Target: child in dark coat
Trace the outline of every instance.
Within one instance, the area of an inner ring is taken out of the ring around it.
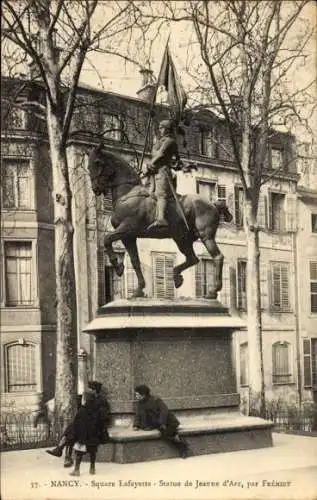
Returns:
[[[108,428],[110,421],[110,408],[105,394],[102,389],[102,383],[95,381],[88,381],[88,388],[95,393],[97,400],[97,406],[99,406],[101,411],[101,417],[103,424],[100,433],[100,443],[105,445],[109,440]],[[54,449],[46,451],[51,455],[57,457],[62,457],[63,449],[66,448],[64,464],[64,467],[71,467],[73,464],[72,453],[74,444],[73,437],[72,421],[65,430],[57,446]],[[80,395],[80,402],[78,402],[78,410],[81,406],[81,401],[82,397]]]
[[[91,391],[83,393],[82,407],[78,410],[73,423],[72,428],[75,454],[75,466],[73,472],[69,475],[76,476],[80,476],[80,464],[85,453],[89,453],[90,459],[90,474],[95,474],[95,465],[97,450],[101,440],[101,435],[103,428],[103,416],[96,396],[94,392]]]
[[[174,445],[182,458],[187,458],[188,454],[188,445],[184,438],[179,435],[178,430],[180,423],[172,411],[170,411],[162,399],[156,396],[151,395],[150,390],[146,385],[140,385],[135,388],[135,396],[137,403],[133,427],[135,430],[140,429],[146,430],[157,429],[161,432],[161,437]]]

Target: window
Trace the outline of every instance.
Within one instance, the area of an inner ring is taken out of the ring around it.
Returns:
[[[317,261],[311,261],[310,264],[310,287],[311,309],[311,313],[317,313]]]
[[[237,269],[237,306],[238,310],[246,310],[247,308],[247,262],[244,260],[238,260]]]
[[[174,254],[164,253],[152,253],[153,271],[153,296],[157,298],[165,298],[170,299],[174,298],[174,288],[173,271],[175,258]]]
[[[209,259],[204,259],[203,257],[195,267],[195,280],[196,296],[197,298],[202,297],[206,297],[211,289],[214,288],[215,278],[215,266],[213,261]]]
[[[116,272],[112,265],[105,265],[105,299],[106,303],[111,301],[125,298],[124,274],[120,278]],[[116,252],[116,255],[119,262],[123,262],[124,258],[124,252]]]
[[[19,107],[22,103],[17,102],[16,105],[11,105],[11,109],[9,110],[8,119],[8,129],[15,130],[25,130],[27,127],[27,115],[26,110]]]
[[[288,384],[292,382],[291,357],[291,345],[287,342],[276,342],[272,347],[272,368],[273,384]]]
[[[235,199],[235,218],[236,226],[241,227],[243,226],[243,215],[244,195],[244,191],[242,187],[236,186],[234,187]]]
[[[217,187],[218,201],[220,201],[226,204],[226,186],[222,185],[218,185]],[[224,222],[224,216],[222,213],[220,216],[220,222]]]
[[[217,156],[217,143],[214,132],[211,130],[206,130],[202,129],[200,135],[200,153],[205,156],[211,157],[212,158],[216,158]]]
[[[279,232],[285,231],[285,195],[280,193],[270,193],[270,228],[272,231]]]
[[[271,153],[271,168],[275,170],[282,169],[284,164],[283,155],[283,151],[279,149],[275,148],[272,148]]]
[[[34,301],[32,289],[32,242],[5,242],[4,248],[5,256],[6,306],[32,305]]]
[[[198,180],[196,183],[196,192],[206,200],[209,201],[216,201],[216,183],[213,182],[203,181]]]
[[[32,209],[31,176],[31,171],[29,161],[7,160],[3,161],[2,190],[2,204],[4,209]]]
[[[273,311],[280,312],[286,312],[290,310],[289,293],[289,276],[290,272],[288,264],[276,262],[271,264],[271,307]]]
[[[112,194],[110,190],[109,191],[107,194],[103,195],[103,212],[106,213],[112,212],[113,208],[112,201]]]
[[[6,385],[7,392],[27,392],[36,391],[37,386],[36,379],[36,363],[35,346],[29,343],[25,343],[22,338],[21,343],[12,344],[6,347]]]
[[[123,125],[122,121],[117,115],[105,114],[102,117],[102,127],[103,137],[107,139],[113,139],[111,140],[121,141],[122,139],[122,135]]]
[[[310,339],[303,339],[303,358],[304,364],[303,362],[304,374],[304,388],[309,388],[314,387],[316,390],[317,384],[317,338]]]
[[[248,384],[248,343],[246,342],[240,345],[240,385],[243,386],[247,386]]]
[[[123,252],[116,252],[117,258],[119,262],[124,262],[125,270],[124,268],[124,273],[120,278],[117,274],[115,270],[112,265],[105,266],[105,293],[106,303],[110,301],[126,298],[131,298],[134,292],[137,287],[138,283],[137,277],[128,255]]]
[[[315,214],[311,214],[311,221],[312,231],[313,233],[317,233],[317,213]]]
[[[217,188],[218,188],[217,193],[218,191],[218,201],[224,201],[222,202],[226,203],[226,186],[222,185],[218,185]]]

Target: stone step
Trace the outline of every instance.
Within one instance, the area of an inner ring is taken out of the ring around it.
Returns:
[[[255,417],[238,417],[234,419],[224,419],[211,422],[204,421],[190,422],[181,426],[179,430],[180,435],[185,437],[189,445],[191,455],[200,455],[236,451],[244,449],[254,449],[272,446],[272,423]],[[110,430],[111,442],[98,448],[97,461],[102,462],[130,463],[179,457],[177,450],[171,444],[161,440],[159,431],[136,431],[131,428],[116,427]]]

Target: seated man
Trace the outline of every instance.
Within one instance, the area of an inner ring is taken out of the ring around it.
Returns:
[[[188,443],[178,433],[178,428],[180,423],[174,414],[168,408],[161,398],[156,396],[152,396],[149,388],[145,385],[140,385],[135,388],[135,397],[137,404],[133,427],[135,430],[140,429],[147,430],[158,429],[160,432],[163,439],[173,444],[177,449],[182,458],[187,458],[188,454]]]
[[[97,405],[101,412],[100,444],[104,444],[109,441],[108,429],[107,431],[110,421],[110,408],[107,400],[102,390],[102,383],[95,381],[88,381],[88,389],[93,392],[96,396]],[[57,446],[52,450],[46,450],[51,456],[61,457],[63,453],[63,450],[66,446],[64,467],[71,467],[73,464],[72,454],[74,443],[73,434],[73,422],[67,426]],[[81,405],[78,403],[78,410]]]

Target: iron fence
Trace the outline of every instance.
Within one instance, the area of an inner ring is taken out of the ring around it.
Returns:
[[[283,399],[266,400],[266,411],[265,418],[274,423],[274,432],[281,432],[306,433],[308,434],[317,432],[317,404],[310,401],[305,402],[300,405],[295,402],[288,402]],[[241,406],[242,412],[246,415],[248,410],[247,400],[244,399]],[[257,416],[257,412],[254,408],[257,406],[255,404],[250,404],[249,414]]]
[[[53,429],[50,422],[45,420],[37,421],[33,414],[17,412],[17,413],[10,412],[6,413],[2,413],[0,423],[0,447],[1,451],[36,448],[39,447],[48,447],[53,445],[58,437],[53,433]]]
[[[0,427],[0,451],[16,450],[55,446],[60,436],[59,434],[55,434],[52,423],[49,419],[37,419],[34,414],[9,411],[1,414]],[[285,432],[317,434],[317,404],[310,402],[303,403],[300,407],[298,404],[288,404],[283,400],[272,400],[266,402],[266,419],[274,422],[274,432]],[[247,400],[242,400],[241,408],[243,413],[247,414]],[[55,426],[55,428],[64,429],[65,427],[61,421],[59,426]]]

